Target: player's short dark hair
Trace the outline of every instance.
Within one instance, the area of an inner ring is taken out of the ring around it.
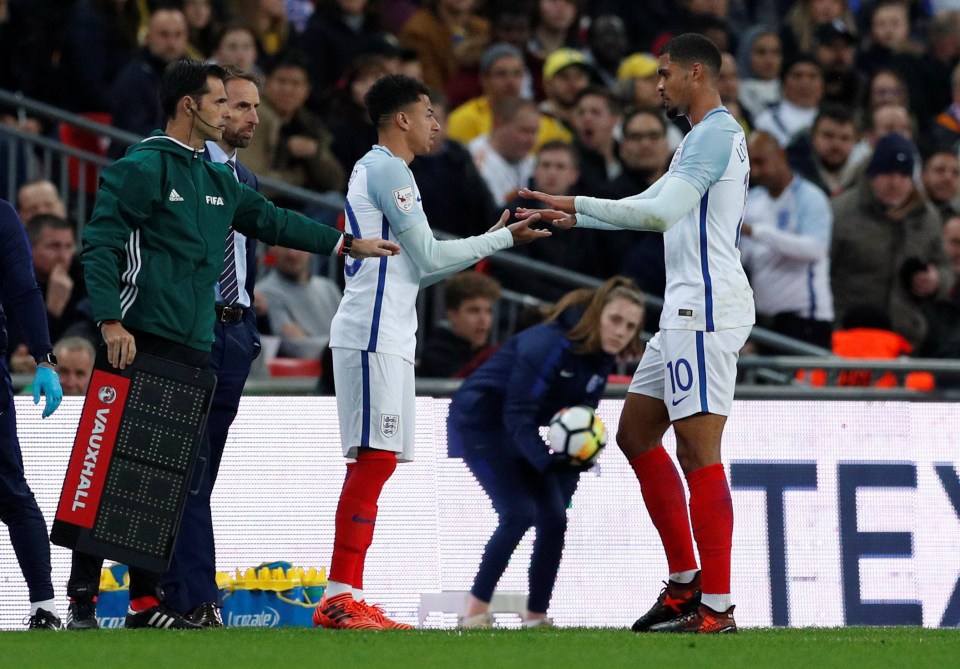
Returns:
[[[27,236],[31,246],[36,246],[39,242],[43,229],[48,228],[56,230],[67,229],[74,230],[74,226],[69,220],[50,214],[39,214],[30,219],[26,226]]]
[[[370,88],[364,97],[364,102],[370,118],[375,126],[380,127],[384,125],[400,110],[419,101],[421,96],[429,97],[430,93],[429,89],[424,83],[404,75],[395,74],[382,77]]]
[[[444,305],[447,310],[457,310],[464,301],[480,297],[496,301],[501,297],[501,284],[495,279],[475,271],[465,271],[454,275],[445,281],[444,290]]]
[[[174,118],[177,104],[183,97],[188,96],[198,99],[210,91],[208,78],[212,76],[222,80],[226,77],[226,73],[221,65],[188,59],[180,59],[167,64],[160,81],[159,96],[162,110],[168,120]]]
[[[683,64],[690,64],[697,62],[704,66],[713,80],[717,79],[722,62],[722,56],[718,47],[709,38],[697,33],[683,33],[669,40],[662,48],[659,55],[667,55],[671,61]]]

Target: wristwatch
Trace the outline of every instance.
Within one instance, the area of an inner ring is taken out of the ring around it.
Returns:
[[[53,353],[47,353],[40,356],[35,359],[38,364],[47,363],[54,367],[58,366],[58,361],[56,357]]]
[[[340,255],[345,256],[350,254],[354,237],[352,234],[344,232],[343,235],[343,241],[340,250]]]

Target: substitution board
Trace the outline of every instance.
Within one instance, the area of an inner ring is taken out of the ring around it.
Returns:
[[[122,370],[112,367],[106,357],[106,348],[101,345],[88,389],[51,534],[52,543],[155,572],[165,572],[170,560],[216,381],[214,374],[138,352],[133,364]]]

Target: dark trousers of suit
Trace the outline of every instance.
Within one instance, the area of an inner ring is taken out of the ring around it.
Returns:
[[[209,365],[210,353],[191,348],[170,340],[151,334],[130,330],[134,336],[137,352],[151,355],[201,369],[205,368]],[[80,552],[73,551],[71,570],[67,588],[68,596],[73,599],[84,599],[96,596],[99,590],[100,575],[104,558]],[[159,573],[131,567],[129,571],[130,579],[130,595],[131,599],[147,596],[154,596],[157,592]],[[201,451],[205,447],[201,443]]]
[[[17,435],[16,419],[11,381],[5,360],[0,357],[0,410],[0,513],[0,520],[7,526],[11,542],[20,567],[28,586],[30,601],[35,602],[53,599],[54,595],[51,579],[51,567],[50,548],[45,520],[32,492],[25,479],[21,450]]]
[[[216,323],[214,344],[211,353],[210,368],[217,376],[217,384],[207,424],[207,439],[203,439],[190,492],[187,499],[170,567],[160,580],[166,604],[184,614],[207,602],[222,604],[216,582],[215,545],[211,509],[211,496],[230,427],[236,415],[244,386],[257,350],[255,325],[249,317],[236,323]]]

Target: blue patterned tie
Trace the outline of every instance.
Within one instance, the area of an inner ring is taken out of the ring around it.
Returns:
[[[220,292],[223,303],[229,306],[235,304],[239,297],[239,288],[236,269],[235,236],[235,230],[231,227],[226,239],[223,268],[219,281]],[[226,163],[233,171],[236,176],[236,167],[234,161],[229,159]]]

